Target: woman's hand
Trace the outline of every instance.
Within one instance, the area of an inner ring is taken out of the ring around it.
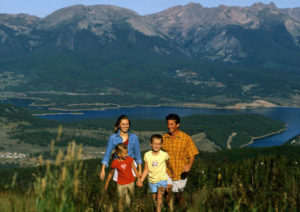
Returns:
[[[100,173],[100,179],[103,181],[105,177],[105,169],[102,169]]]

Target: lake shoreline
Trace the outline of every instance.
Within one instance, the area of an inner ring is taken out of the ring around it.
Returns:
[[[88,103],[84,103],[68,104],[56,107],[52,104],[41,105],[32,103],[27,106],[32,108],[39,107],[44,107],[45,114],[42,112],[39,114],[32,114],[34,115],[50,115],[49,112],[52,111],[55,116],[57,113],[69,111],[67,112],[97,111],[110,110],[115,110],[124,108],[145,107],[179,107],[194,108],[198,108],[234,110],[242,110],[264,108],[295,108],[300,109],[300,105],[291,104],[283,105],[273,103],[269,100],[260,99],[256,99],[251,102],[239,102],[222,106],[219,106],[213,103],[193,102],[183,103],[185,102],[173,103],[151,104],[142,104],[126,105],[122,105],[114,103],[106,103],[100,102]],[[30,100],[38,100],[41,98],[37,98],[20,96],[21,97],[15,97],[15,99]],[[9,97],[4,99],[0,99],[0,101],[8,101]],[[66,108],[71,106],[79,106],[78,108]],[[86,108],[79,108],[81,106],[86,106]]]
[[[250,142],[247,143],[240,146],[239,148],[242,148],[247,147],[247,146],[252,144],[257,140],[273,136],[274,135],[276,135],[284,132],[285,130],[286,132],[287,126],[286,124],[285,127],[285,128],[278,130],[279,131],[269,133],[265,135],[255,137],[251,137],[251,138]]]
[[[191,108],[202,109],[200,108],[207,109],[211,109],[232,110],[241,110],[256,109],[263,108],[261,109],[268,108],[293,108],[300,109],[300,106],[252,106],[242,107],[224,106],[220,106],[205,104],[188,104],[185,103],[181,104],[171,104],[173,105],[167,104],[147,105],[142,105],[144,104],[139,105],[135,105],[125,106],[119,105],[115,107],[104,107],[86,108],[80,109],[82,108],[74,109],[61,108],[57,107],[57,108],[53,107],[46,109],[49,111],[62,111],[67,112],[64,114],[72,114],[70,113],[66,113],[69,112],[75,112],[71,115],[82,115],[82,111],[99,111],[112,110],[116,110],[125,108],[144,107],[174,107]],[[36,116],[42,115],[40,116],[47,115],[59,115],[60,112],[56,112],[52,113],[48,113],[32,114]]]

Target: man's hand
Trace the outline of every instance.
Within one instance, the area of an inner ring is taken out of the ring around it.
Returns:
[[[187,166],[184,166],[183,171],[185,172],[189,172],[191,168],[189,165],[185,165]]]
[[[169,176],[171,178],[175,177],[175,175],[173,171],[172,170]]]

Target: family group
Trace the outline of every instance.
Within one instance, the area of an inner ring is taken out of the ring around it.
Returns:
[[[105,180],[105,168],[108,167],[109,161],[112,155],[111,169],[107,176],[105,184],[106,191],[112,178],[117,184],[117,190],[119,201],[119,211],[122,211],[131,204],[131,200],[134,189],[134,181],[138,187],[142,187],[147,176],[148,182],[149,190],[152,195],[156,211],[161,211],[163,201],[165,196],[170,209],[173,209],[173,196],[177,205],[181,207],[183,203],[183,192],[187,182],[188,174],[193,164],[195,156],[199,152],[190,136],[179,129],[180,125],[180,117],[176,114],[170,114],[166,116],[166,123],[168,132],[162,135],[158,134],[152,135],[150,139],[151,150],[145,153],[142,161],[139,142],[137,135],[129,131],[131,124],[130,119],[125,115],[120,116],[115,124],[114,129],[115,133],[110,136],[105,154],[102,160],[102,166],[100,174],[100,179]],[[141,168],[144,160],[143,170]]]

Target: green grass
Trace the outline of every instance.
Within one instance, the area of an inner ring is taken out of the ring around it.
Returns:
[[[236,149],[212,153],[199,152],[189,176],[188,183],[184,193],[185,199],[184,205],[192,211],[296,211],[299,206],[300,194],[299,190],[300,186],[300,172],[299,159],[300,147],[285,147]],[[99,178],[100,167],[99,160],[80,161],[81,148],[72,143],[70,144],[66,153],[51,153],[56,155],[55,163],[51,164],[46,160],[40,159],[41,166],[34,168],[20,169],[1,171],[0,201],[8,211],[14,211],[12,207],[31,209],[39,211],[64,211],[67,207],[69,211],[105,211],[111,208],[117,208],[116,184],[111,182],[108,192],[104,192],[103,188],[104,184]],[[149,211],[153,210],[153,204],[145,181],[144,188],[136,188],[130,211]],[[25,195],[20,196],[21,192]],[[16,205],[12,206],[13,201]]]

